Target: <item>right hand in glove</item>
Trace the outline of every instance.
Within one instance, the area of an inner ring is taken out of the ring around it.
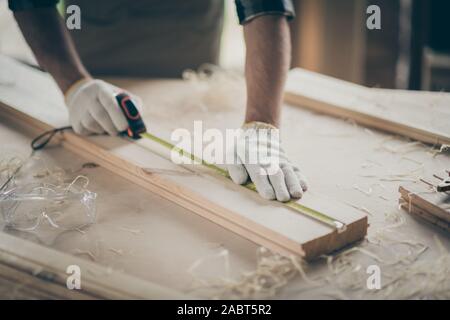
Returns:
[[[79,134],[83,135],[108,133],[110,135],[117,135],[118,133],[127,129],[128,123],[115,97],[115,94],[125,91],[121,89],[101,80],[93,79],[84,79],[75,83],[65,94],[65,99],[69,114],[69,119],[74,131]],[[139,111],[141,108],[141,104],[134,98],[134,102]]]

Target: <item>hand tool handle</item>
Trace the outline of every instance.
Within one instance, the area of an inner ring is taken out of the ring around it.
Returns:
[[[126,135],[133,139],[139,139],[141,134],[147,132],[146,127],[138,110],[129,95],[123,92],[116,95],[116,99],[122,111],[126,118],[128,123],[128,127],[125,131],[121,132],[122,135]]]

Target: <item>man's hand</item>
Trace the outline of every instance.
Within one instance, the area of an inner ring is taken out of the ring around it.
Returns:
[[[303,194],[307,189],[307,183],[305,178],[297,167],[291,164],[280,146],[279,139],[278,129],[268,124],[257,122],[253,122],[243,126],[243,130],[238,138],[237,144],[228,152],[233,152],[234,164],[228,164],[227,166],[230,176],[235,183],[240,184],[245,184],[249,177],[255,185],[259,193],[263,198],[271,200],[277,199],[279,201],[286,202],[292,198],[296,199],[301,198]]]
[[[69,113],[69,119],[73,128],[76,133],[85,135],[92,134],[101,134],[106,132],[110,135],[115,135],[127,129],[128,125],[127,121],[114,95],[123,91],[123,90],[101,80],[88,79],[79,81],[72,86],[67,92],[65,98]],[[140,109],[139,99],[134,98],[135,105]]]
[[[113,94],[124,90],[122,90],[100,80],[93,80],[81,61],[76,50],[73,42],[61,17],[55,7],[50,7],[30,10],[15,11],[15,16],[24,36],[34,53],[41,67],[50,73],[65,96],[66,104],[68,108],[70,122],[75,132],[79,134],[100,134],[106,132],[111,135],[115,135],[129,126]],[[139,101],[135,101],[136,107],[140,106]]]

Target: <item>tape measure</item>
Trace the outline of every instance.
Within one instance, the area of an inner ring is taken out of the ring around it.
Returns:
[[[130,138],[135,139],[143,138],[148,139],[170,150],[178,153],[182,156],[189,158],[193,161],[199,163],[220,175],[230,179],[230,177],[227,171],[198,157],[175,145],[147,132],[145,125],[136,107],[130,97],[126,93],[122,93],[115,96],[128,122],[129,126],[127,130],[122,133]],[[302,214],[331,227],[340,233],[346,230],[346,224],[323,213],[300,204],[294,201],[283,202],[282,204]],[[257,192],[256,186],[251,181],[242,186],[253,191]]]
[[[126,135],[133,139],[139,139],[141,134],[146,132],[147,130],[145,125],[138,110],[134,104],[131,98],[128,94],[122,92],[116,95],[115,97],[122,111],[126,118],[128,123],[128,127],[125,131],[120,133],[122,135]]]
[[[119,134],[135,140],[144,138],[152,141],[172,151],[178,152],[182,156],[189,158],[193,161],[199,163],[220,175],[229,179],[231,179],[227,171],[196,156],[148,132],[139,112],[129,95],[123,92],[116,95],[115,97],[120,107],[128,122],[128,128]],[[294,201],[288,201],[281,204],[293,210],[335,229],[339,233],[346,231],[346,224],[334,218],[315,210]],[[70,127],[63,127],[50,130],[37,137],[32,141],[31,146],[33,150],[43,149],[56,133],[72,128]],[[242,186],[257,193],[256,187],[251,181]]]

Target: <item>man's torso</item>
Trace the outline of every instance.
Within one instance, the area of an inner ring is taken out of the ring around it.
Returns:
[[[184,69],[191,68],[196,68],[203,63],[217,63],[218,58],[223,20],[223,12],[224,4],[223,0],[105,0],[66,0],[66,6],[74,4],[79,6],[81,10],[81,30],[72,30],[71,33],[81,57],[90,72],[97,75],[149,76],[158,77],[179,77]]]

